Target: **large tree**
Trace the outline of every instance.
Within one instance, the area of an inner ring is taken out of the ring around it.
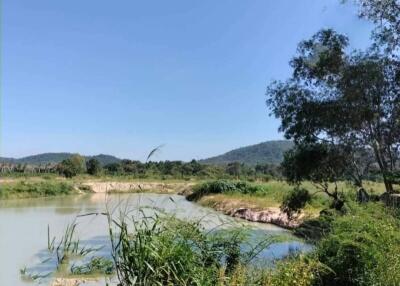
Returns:
[[[355,0],[354,2],[359,5],[359,17],[372,21],[375,25],[375,29],[373,30],[372,37],[375,42],[374,48],[379,49],[383,49],[386,53],[390,53],[394,56],[400,52],[400,0]]]
[[[70,178],[82,173],[86,172],[86,166],[84,157],[83,157],[78,154],[74,154],[76,155],[73,155],[69,158],[62,161],[57,167],[60,174],[63,174],[65,177]]]
[[[274,115],[281,119],[280,130],[284,132],[286,137],[294,140],[296,144],[303,144],[326,143],[334,145],[346,146],[354,151],[348,154],[357,154],[356,150],[366,150],[373,153],[386,187],[387,192],[393,192],[393,182],[391,178],[398,168],[400,141],[400,63],[395,57],[383,55],[378,52],[355,52],[347,53],[348,38],[329,29],[319,31],[309,40],[304,41],[299,44],[297,54],[290,63],[294,74],[285,82],[273,82],[267,89],[267,104]]]

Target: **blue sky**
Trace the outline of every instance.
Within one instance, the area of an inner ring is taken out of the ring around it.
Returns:
[[[198,159],[219,154],[234,148],[283,137],[277,131],[280,122],[269,116],[265,104],[265,88],[272,79],[285,79],[290,73],[288,62],[295,52],[297,43],[309,37],[321,28],[330,27],[348,35],[354,48],[362,48],[368,45],[370,24],[357,18],[355,7],[340,4],[340,0],[270,0],[235,1],[227,0],[178,1],[90,0],[3,0],[2,19],[2,62],[1,155],[17,157],[44,152],[78,152],[86,155],[105,153],[132,159],[143,159],[154,146],[166,144],[156,159]]]

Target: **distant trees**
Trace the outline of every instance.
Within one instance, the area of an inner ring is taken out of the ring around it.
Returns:
[[[76,154],[67,159],[63,160],[58,166],[58,170],[60,174],[64,175],[65,177],[70,178],[82,173],[84,173],[86,170],[85,158],[77,154]]]
[[[92,175],[104,174],[122,176],[127,175],[139,178],[168,178],[185,179],[196,178],[209,179],[224,178],[228,179],[233,178],[246,178],[254,180],[268,180],[272,178],[281,178],[281,171],[278,165],[272,164],[258,164],[254,166],[236,162],[224,165],[220,165],[204,164],[194,160],[188,162],[176,161],[161,161],[157,162],[151,161],[145,163],[138,161],[125,159],[118,162],[111,163],[104,165],[96,158],[89,158],[85,163],[85,158],[79,155],[75,155],[62,161],[58,164],[52,163],[41,165],[17,164],[9,163],[0,163],[0,173],[29,173],[33,174],[38,173],[58,173],[66,177],[70,178],[79,174],[86,173]]]
[[[92,175],[96,175],[100,173],[102,169],[100,162],[96,159],[94,158],[90,158],[86,163],[86,169],[88,174]]]
[[[311,39],[301,42],[298,47],[298,53],[290,63],[293,73],[291,78],[284,82],[273,82],[267,89],[267,105],[275,116],[281,119],[280,130],[284,132],[286,138],[293,139],[297,146],[301,146],[297,151],[304,151],[307,145],[314,147],[327,146],[327,150],[334,150],[340,147],[348,151],[337,156],[347,155],[346,162],[357,163],[356,156],[358,151],[368,151],[374,155],[374,162],[378,167],[388,193],[393,192],[393,182],[392,177],[398,170],[399,151],[400,145],[400,61],[396,58],[387,54],[382,54],[377,50],[370,50],[366,52],[359,52],[347,53],[348,38],[329,29],[319,31]],[[336,166],[337,160],[334,153],[328,152],[319,164],[325,165],[328,158]],[[361,169],[353,164],[346,164],[347,171],[352,172]],[[333,174],[326,173],[328,177]]]

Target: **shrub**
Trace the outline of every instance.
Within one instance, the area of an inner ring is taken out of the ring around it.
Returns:
[[[86,168],[85,160],[82,156],[78,155],[74,155],[69,158],[62,161],[58,166],[58,172],[68,178],[70,178],[79,174],[85,172]]]
[[[97,159],[93,158],[90,158],[86,163],[86,165],[87,173],[91,175],[96,175],[100,173],[102,168],[100,163]]]
[[[307,203],[311,201],[311,196],[307,189],[301,188],[295,188],[292,190],[285,196],[281,206],[281,210],[287,214],[290,219],[294,214],[295,214],[299,213],[305,206]]]
[[[391,212],[382,205],[378,203],[370,203],[360,206],[353,203],[349,205],[348,214],[336,217],[332,224],[330,233],[317,245],[317,254],[319,260],[334,271],[328,274],[323,277],[323,285],[399,285],[400,283],[400,246],[400,222]]]
[[[321,280],[321,276],[325,273],[330,273],[330,270],[316,259],[313,257],[307,257],[300,256],[292,258],[277,263],[276,268],[268,273],[264,279],[262,285],[271,286],[305,286],[320,285]]]
[[[251,254],[241,253],[240,245],[244,237],[238,232],[237,234],[227,233],[208,235],[199,227],[199,223],[184,222],[173,217],[146,217],[142,220],[127,223],[124,219],[117,223],[110,219],[111,225],[117,228],[110,227],[110,235],[114,262],[118,278],[121,286],[134,285],[217,285],[218,277],[221,269],[225,269],[227,275],[231,274],[241,262],[246,262],[242,258],[251,259]],[[132,228],[127,226],[132,224]]]
[[[67,183],[63,182],[51,182],[47,181],[41,182],[37,182],[33,183],[21,181],[21,182],[9,184],[5,185],[0,188],[0,198],[16,198],[48,196],[65,195],[73,193],[73,186]]]
[[[244,194],[254,194],[260,191],[260,188],[254,185],[241,181],[233,182],[235,181],[217,180],[215,181],[207,182],[197,186],[194,188],[193,193],[187,196],[187,199],[191,201],[195,201],[206,195],[211,194],[232,193],[236,192]]]

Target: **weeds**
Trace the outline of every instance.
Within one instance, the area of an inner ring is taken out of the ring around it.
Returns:
[[[0,191],[0,199],[19,198],[29,198],[42,197],[64,195],[68,195],[74,193],[73,187],[71,183],[59,182],[46,181],[36,182],[29,182],[21,181],[16,183],[6,183],[1,186]]]

